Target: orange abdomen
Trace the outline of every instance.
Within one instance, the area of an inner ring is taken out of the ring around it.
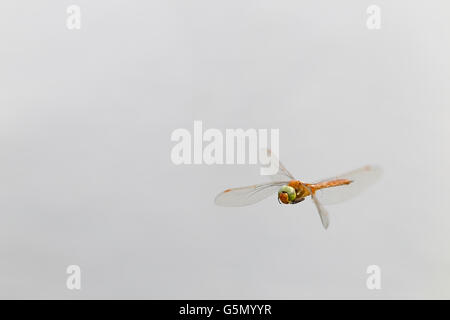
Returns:
[[[343,185],[347,185],[351,183],[352,183],[352,181],[347,179],[338,179],[334,180],[331,180],[318,183],[314,184],[309,184],[307,185],[311,188],[313,192],[324,188],[334,187]]]

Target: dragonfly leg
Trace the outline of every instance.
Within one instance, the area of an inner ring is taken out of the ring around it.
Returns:
[[[296,204],[303,201],[304,200],[305,200],[304,196],[303,198],[296,198],[293,202],[292,200],[291,204]]]

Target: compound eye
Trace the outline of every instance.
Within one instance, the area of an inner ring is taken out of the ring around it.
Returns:
[[[280,192],[279,195],[279,199],[282,203],[287,204],[289,204],[289,197],[287,193],[285,192]]]
[[[296,196],[296,192],[294,188],[290,186],[284,186],[280,188],[279,193],[279,198],[281,202],[285,203],[289,203],[295,200]]]

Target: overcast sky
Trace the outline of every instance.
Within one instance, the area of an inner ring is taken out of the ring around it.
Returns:
[[[93,1],[6,1],[0,3],[0,298],[199,298],[272,299],[327,298],[450,298],[450,146],[449,141],[450,63],[450,6],[448,1],[268,1],[209,0]],[[373,163],[384,167],[383,179],[357,198],[328,208],[331,226],[325,231],[310,199],[294,206],[281,206],[274,196],[247,208],[225,208],[214,206],[214,196],[223,189],[266,181],[256,165],[176,165],[171,162],[172,132],[181,127],[193,132],[194,119],[202,121],[205,129],[280,129],[280,159],[299,180],[310,182]],[[81,8],[81,30],[66,29],[66,8],[73,3]],[[366,289],[366,269],[370,264],[381,267],[381,290]],[[381,7],[381,30],[368,30],[366,8],[373,3]],[[81,267],[81,291],[66,288],[68,265]]]

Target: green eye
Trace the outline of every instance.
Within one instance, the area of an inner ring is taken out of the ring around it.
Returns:
[[[294,201],[296,197],[296,192],[294,188],[290,186],[285,185],[280,188],[278,193],[287,193],[289,201]]]

